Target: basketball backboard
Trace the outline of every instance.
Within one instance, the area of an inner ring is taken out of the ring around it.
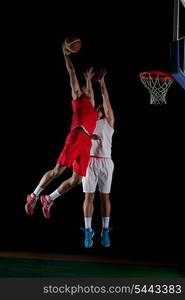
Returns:
[[[172,71],[172,75],[181,86],[181,87],[185,89],[185,0],[174,0],[173,31],[173,40],[171,46],[171,53]]]

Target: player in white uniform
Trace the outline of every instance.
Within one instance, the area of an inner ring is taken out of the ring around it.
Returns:
[[[106,71],[101,71],[99,75],[97,80],[100,84],[101,92],[103,100],[103,105],[101,105],[103,116],[97,121],[95,131],[94,130],[95,139],[92,140],[92,145],[90,155],[90,159],[89,164],[86,175],[82,180],[83,187],[83,191],[85,194],[85,198],[83,206],[85,228],[81,228],[85,231],[85,237],[84,244],[86,248],[90,248],[93,244],[93,240],[94,232],[91,227],[93,212],[94,208],[93,203],[95,195],[96,187],[98,186],[99,193],[101,201],[102,227],[101,235],[102,237],[102,245],[105,247],[109,247],[111,243],[109,233],[110,230],[109,225],[111,209],[111,205],[109,196],[111,187],[113,170],[114,166],[113,162],[111,158],[112,138],[114,131],[114,116],[105,82]]]

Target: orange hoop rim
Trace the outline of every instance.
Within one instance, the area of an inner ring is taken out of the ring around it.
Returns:
[[[173,81],[174,79],[170,73],[165,71],[147,71],[139,73],[139,77],[142,79],[151,80],[151,77],[148,76],[152,76],[153,81],[154,80],[167,81]]]

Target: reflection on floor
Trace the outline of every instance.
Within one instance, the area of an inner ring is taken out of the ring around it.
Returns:
[[[173,278],[177,278],[184,277],[184,274],[180,273],[176,264],[172,264],[140,261],[132,261],[120,259],[88,256],[55,254],[39,253],[8,252],[7,252],[0,252],[0,277],[37,277],[70,278],[76,278],[81,277],[85,278],[90,277],[100,278],[115,277],[138,277]]]

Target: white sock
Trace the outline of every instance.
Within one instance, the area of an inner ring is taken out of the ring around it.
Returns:
[[[102,227],[105,228],[109,228],[110,217],[102,217]]]
[[[43,191],[43,188],[42,188],[38,185],[34,191],[33,194],[35,194],[38,198],[39,194]]]
[[[92,218],[93,217],[86,217],[84,218],[85,226],[86,230],[87,228],[91,228]]]
[[[54,201],[54,200],[60,196],[62,195],[56,190],[54,192],[49,195],[50,200]]]

